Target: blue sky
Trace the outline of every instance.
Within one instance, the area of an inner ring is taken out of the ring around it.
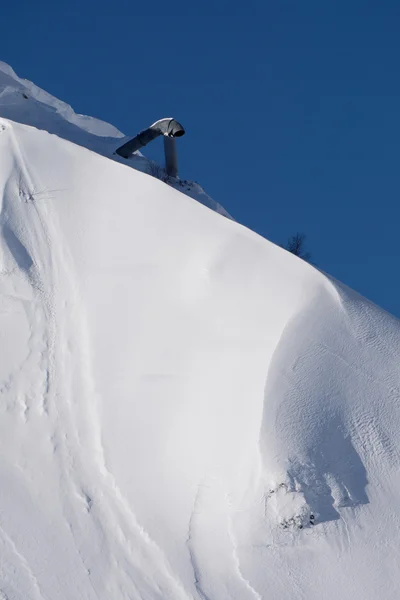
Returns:
[[[180,140],[180,176],[199,181],[210,195],[224,206],[237,220],[279,244],[297,230],[307,233],[309,250],[318,266],[400,317],[400,286],[398,275],[400,201],[400,38],[399,34],[400,4],[397,0],[374,2],[364,0],[251,2],[236,4],[223,1],[194,3],[181,1],[141,3],[123,0],[117,2],[84,0],[59,3],[50,0],[22,1],[2,7],[3,28],[0,43],[0,58],[12,65],[16,72],[72,105],[75,110],[110,121],[127,134],[133,134],[160,117],[174,115],[187,128],[187,135]],[[161,144],[155,143],[147,152],[153,158],[161,157]]]

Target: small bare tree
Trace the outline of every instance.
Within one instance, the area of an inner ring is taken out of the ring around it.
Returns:
[[[284,248],[293,254],[306,261],[311,263],[311,254],[306,250],[305,246],[306,234],[298,232],[291,236],[290,236]]]

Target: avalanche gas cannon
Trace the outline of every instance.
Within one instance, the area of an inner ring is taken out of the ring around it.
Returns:
[[[159,120],[117,149],[115,153],[124,158],[129,158],[133,153],[149,143],[161,135],[165,136],[164,137],[165,165],[167,174],[172,177],[177,177],[178,171],[176,144],[176,138],[184,135],[185,131],[183,127],[179,122],[172,118],[165,118]]]

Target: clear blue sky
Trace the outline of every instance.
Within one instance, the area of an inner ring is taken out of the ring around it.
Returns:
[[[400,201],[400,4],[399,0],[280,1],[228,3],[223,0],[152,2],[89,0],[63,2],[22,0],[2,7],[2,34],[0,40],[0,58],[12,65],[16,72],[72,105],[76,111],[109,120],[127,134],[133,134],[158,118],[173,115],[187,128],[187,134],[180,142],[180,176],[196,180],[239,221],[276,242],[284,242],[290,234],[300,230],[308,234],[308,245],[318,266],[400,317],[400,284],[398,276]],[[156,145],[148,150],[153,159],[162,154]]]

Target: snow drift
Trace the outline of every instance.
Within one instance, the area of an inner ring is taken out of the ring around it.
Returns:
[[[122,135],[110,126],[75,114],[34,86],[28,120],[21,112],[26,98],[12,104],[24,84],[3,65],[0,85],[9,76],[7,92],[0,95],[0,340],[0,599],[200,599],[207,600],[292,598],[397,598],[399,554],[397,536],[400,521],[399,440],[400,434],[399,321],[340,284],[252,232],[135,168],[128,168],[91,144],[96,135],[102,143]]]
[[[70,106],[47,93],[31,82],[18,77],[10,66],[0,60],[0,98],[1,116],[43,130],[126,165],[162,178],[166,176],[162,168],[143,157],[141,153],[137,152],[127,160],[119,157],[115,152],[123,143],[131,139],[131,135],[126,137],[115,127],[98,119],[84,115],[76,114]],[[231,218],[224,208],[207,195],[199,184],[191,181],[168,178],[171,186],[175,188],[219,213]],[[143,128],[143,123],[138,123],[139,128]]]

